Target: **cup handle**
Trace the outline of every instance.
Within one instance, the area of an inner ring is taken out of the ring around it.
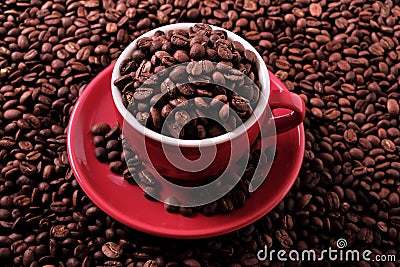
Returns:
[[[292,112],[283,115],[278,117],[273,117],[276,129],[276,134],[280,134],[292,129],[302,123],[304,119],[306,111],[304,102],[300,96],[296,94],[289,91],[280,89],[281,90],[271,90],[269,98],[269,105],[272,111],[278,108],[282,108],[292,110]]]

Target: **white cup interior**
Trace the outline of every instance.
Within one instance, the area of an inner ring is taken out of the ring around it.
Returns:
[[[113,69],[111,82],[112,96],[119,113],[124,117],[125,122],[145,136],[158,141],[161,142],[161,138],[164,144],[177,145],[181,147],[204,147],[211,146],[231,140],[241,135],[254,124],[256,123],[266,109],[268,102],[270,91],[270,82],[268,70],[262,58],[253,46],[241,37],[228,30],[215,26],[210,25],[213,30],[224,30],[227,34],[228,38],[233,41],[238,41],[247,49],[255,53],[257,57],[256,67],[258,72],[258,77],[262,88],[261,89],[259,100],[252,116],[244,123],[244,127],[239,127],[228,133],[216,137],[200,140],[187,140],[179,139],[162,135],[147,128],[138,122],[134,116],[124,107],[122,100],[122,95],[119,89],[114,84],[114,80],[120,77],[121,75],[119,70],[121,62],[130,56],[136,47],[137,40],[143,37],[152,37],[156,31],[162,31],[166,33],[171,30],[181,29],[186,30],[195,25],[197,23],[178,23],[160,27],[152,30],[136,38],[120,55]]]

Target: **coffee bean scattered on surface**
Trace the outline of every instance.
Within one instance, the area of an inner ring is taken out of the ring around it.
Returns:
[[[108,162],[110,170],[114,173],[118,174],[122,174],[125,166],[125,161],[121,154],[122,150],[121,133],[120,135],[119,125],[117,124],[111,129],[110,125],[104,122],[100,122],[92,126],[91,130],[91,134],[94,136],[92,141],[95,147],[94,152],[95,157],[101,162]]]
[[[250,116],[258,101],[260,86],[257,70],[255,66],[256,56],[252,51],[245,49],[241,42],[228,40],[226,31],[220,30],[214,30],[207,24],[196,24],[188,30],[177,29],[166,32],[158,31],[151,37],[144,37],[137,40],[136,47],[128,58],[123,60],[119,67],[121,76],[114,80],[114,84],[123,94],[123,103],[133,114],[140,123],[153,130],[176,138],[189,139],[202,139],[210,137],[214,137],[235,129],[242,121],[246,121]],[[165,122],[167,130],[161,131]],[[206,131],[198,131],[199,127]],[[169,114],[174,119],[168,119]],[[236,112],[236,116],[229,113]]]
[[[398,247],[400,206],[399,199],[399,151],[400,141],[399,116],[398,51],[400,32],[399,25],[400,9],[397,1],[311,1],[307,0],[279,1],[274,0],[202,1],[114,1],[110,0],[66,1],[23,1],[0,1],[0,259],[2,266],[120,266],[138,267],[151,264],[159,266],[283,266],[282,262],[257,261],[257,251],[267,245],[269,249],[314,249],[318,252],[334,246],[338,238],[346,238],[349,248],[361,251],[368,249],[375,254],[394,254],[400,259]],[[261,54],[269,69],[281,79],[288,89],[301,95],[306,102],[307,114],[304,124],[306,131],[306,146],[305,157],[299,177],[288,194],[275,209],[254,223],[230,234],[201,240],[177,240],[151,236],[126,227],[101,211],[84,194],[71,171],[66,155],[65,131],[71,109],[79,95],[94,76],[116,59],[128,43],[149,29],[172,23],[194,21],[221,26],[238,34],[250,41]],[[102,252],[102,245],[111,241],[123,248],[119,259],[108,259]],[[381,262],[350,262],[344,263],[323,261],[312,266],[382,266]],[[53,238],[51,228],[61,224],[70,230],[64,238]],[[381,146],[385,138],[393,142],[398,150],[390,153]],[[321,15],[318,7],[311,10],[311,3],[321,5]],[[387,262],[383,266],[397,266],[397,263]],[[305,262],[296,262],[284,265],[301,265]]]

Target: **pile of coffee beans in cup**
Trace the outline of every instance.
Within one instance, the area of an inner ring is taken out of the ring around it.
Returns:
[[[260,86],[256,66],[256,57],[255,53],[245,48],[240,42],[229,40],[225,30],[214,30],[207,24],[196,24],[188,30],[177,29],[166,32],[158,31],[151,37],[143,37],[137,40],[136,47],[128,58],[123,60],[119,67],[121,76],[114,80],[114,85],[118,87],[123,95],[123,103],[133,114],[140,123],[155,131],[177,138],[188,139],[202,139],[210,137],[214,137],[233,130],[241,123],[249,118],[258,101]],[[170,115],[173,119],[165,119]],[[161,130],[164,125],[165,131]]]
[[[159,195],[161,189],[159,183],[152,173],[148,171],[137,156],[135,152],[122,137],[118,123],[112,127],[107,122],[98,122],[91,127],[92,140],[94,147],[94,155],[100,162],[108,164],[110,171],[123,177],[128,182],[133,185],[138,185],[138,182],[144,189],[144,196],[150,200],[157,201],[149,194],[149,190],[153,194]],[[246,169],[237,185],[227,194],[220,199],[206,205],[195,207],[179,207],[180,203],[178,197],[172,196],[165,200],[164,209],[171,213],[179,213],[184,216],[188,217],[192,216],[194,212],[200,212],[208,216],[213,216],[219,214],[230,214],[235,210],[243,207],[247,198],[251,196],[249,189],[249,184],[259,160],[260,154],[260,150],[255,150],[249,157],[249,161]]]
[[[279,266],[324,266],[396,267],[398,262],[365,261],[353,262],[324,261],[308,263],[300,261],[258,260],[257,253],[266,246],[271,250],[313,249],[318,256],[325,249],[337,249],[336,242],[341,238],[347,240],[349,250],[372,251],[371,260],[377,255],[395,255],[399,260],[400,216],[400,167],[399,163],[400,129],[399,45],[400,31],[400,9],[398,1],[388,0],[321,1],[309,0],[222,0],[176,0],[172,1],[156,0],[89,0],[85,1],[63,0],[2,0],[0,7],[0,266],[43,266],[90,267],[94,266],[163,267],[198,267],[203,266],[228,267]],[[220,26],[245,38],[256,48],[271,71],[292,91],[301,95],[306,102],[307,114],[304,123],[306,138],[306,151],[299,177],[285,198],[270,212],[255,223],[226,235],[196,240],[179,240],[152,236],[127,227],[100,210],[84,193],[73,174],[67,157],[65,129],[76,99],[95,76],[117,58],[127,45],[149,29],[177,22],[201,22]]]

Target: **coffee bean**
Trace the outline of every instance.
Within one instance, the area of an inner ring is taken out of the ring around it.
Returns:
[[[206,138],[207,134],[207,132],[206,128],[202,125],[197,125],[197,136],[199,139],[203,139]]]
[[[388,99],[387,103],[387,107],[388,111],[391,116],[398,116],[399,114],[399,105],[398,101],[397,101],[393,99]]]
[[[229,115],[230,108],[228,103],[226,104],[224,104],[221,108],[219,112],[219,117],[222,119],[220,120],[226,121],[228,119]]]
[[[189,259],[184,260],[183,262],[185,266],[192,267],[200,267],[201,265],[197,260],[189,258]]]
[[[155,127],[157,128],[161,128],[162,126],[161,114],[160,113],[158,110],[158,109],[152,107],[150,110],[151,118],[152,116],[152,121]]]
[[[114,172],[112,173],[121,174],[123,171],[123,163],[119,160],[115,161],[110,162],[109,167],[110,171]]]
[[[220,85],[225,85],[225,79],[224,75],[220,72],[217,71],[213,73],[212,78],[214,81],[216,83]]]
[[[12,256],[10,248],[0,248],[0,259],[4,260],[5,261],[9,261],[11,258],[11,254]]]
[[[227,199],[223,199],[218,202],[218,209],[223,213],[224,213],[228,214],[232,212],[234,208],[232,200],[231,201],[228,197]]]
[[[184,216],[186,217],[190,217],[191,216],[193,212],[192,208],[188,207],[180,207],[179,209],[179,213]]]
[[[244,56],[246,59],[247,60],[251,63],[255,63],[257,59],[256,54],[253,52],[249,50],[245,50],[244,52]],[[283,63],[285,63],[284,61]]]
[[[68,236],[69,234],[69,230],[66,226],[62,225],[56,225],[51,228],[51,235],[56,238],[64,238]]]
[[[383,139],[385,140],[382,140],[381,144],[384,150],[388,152],[395,152],[397,150],[395,145],[392,141],[388,139]]]
[[[123,252],[121,247],[117,244],[113,242],[106,242],[102,247],[102,251],[105,256],[112,259],[116,259],[120,257]]]
[[[223,45],[219,46],[217,50],[218,56],[222,59],[227,60],[231,60],[233,57],[233,55],[231,51],[227,46],[221,46]]]
[[[190,48],[190,54],[189,54],[191,58],[196,59],[203,59],[205,55],[205,49],[203,45],[196,43]]]
[[[110,130],[110,126],[106,123],[100,122],[91,127],[91,133],[94,135],[103,135],[103,136]]]
[[[250,106],[249,107],[249,102],[245,99],[239,96],[234,96],[232,99],[232,105],[238,110],[242,112],[249,110]]]
[[[194,98],[194,102],[196,106],[197,107],[203,109],[209,108],[207,107],[209,106],[208,103],[203,99],[205,98],[200,97],[196,97]]]
[[[121,153],[118,151],[112,151],[107,154],[107,159],[109,162],[118,161],[121,159]]]
[[[67,206],[64,202],[56,201],[57,202],[52,202],[50,206],[50,209],[54,211],[55,212],[59,213],[63,213],[67,211]]]
[[[101,162],[105,162],[105,161],[107,158],[107,153],[105,148],[101,147],[96,147],[96,149],[94,151],[95,157]]]
[[[105,261],[104,264],[104,266],[109,267],[121,267],[123,266],[121,262],[117,261]]]
[[[352,129],[349,129],[344,132],[344,138],[346,142],[351,143],[353,144],[357,142],[357,136],[356,132]]]
[[[136,89],[133,97],[137,100],[141,101],[153,95],[153,89],[151,88],[139,88],[137,89]]]
[[[175,120],[178,124],[182,126],[186,125],[189,121],[190,120],[190,116],[189,113],[183,110],[181,111],[177,111],[175,114]]]
[[[334,108],[333,108],[326,110],[324,113],[324,117],[329,120],[334,120],[340,117],[340,115],[341,115],[339,111]]]
[[[311,4],[309,8],[310,10],[310,14],[315,17],[320,17],[322,13],[322,8],[320,4],[318,3],[314,3],[312,4]]]
[[[178,87],[177,87],[179,91],[183,96],[188,97],[193,96],[195,94],[195,90],[196,91],[194,87],[188,84],[180,84],[182,85],[178,85]]]
[[[383,56],[385,51],[384,50],[384,49],[380,43],[376,43],[376,44],[371,45],[368,50],[369,50],[370,53],[376,56]]]
[[[184,50],[177,50],[174,54],[173,56],[177,61],[181,63],[188,62],[190,61],[190,59],[186,51]]]
[[[105,138],[103,136],[97,135],[93,137],[93,144],[97,147],[101,147],[105,145]]]
[[[170,91],[171,90],[175,87],[175,86],[173,82],[184,82],[184,78],[186,74],[185,72],[187,67],[179,65],[175,67],[174,67],[169,74],[169,80],[168,78],[162,83],[168,85]],[[166,91],[168,91],[167,89]]]
[[[192,61],[187,64],[186,69],[187,73],[192,75],[197,76],[201,75],[203,71],[203,64],[199,61]]]
[[[178,33],[174,33],[171,37],[171,43],[174,45],[178,47],[184,47],[188,45],[189,43],[189,39],[184,35],[180,32],[176,32]]]
[[[172,197],[167,198],[165,201],[164,206],[167,211],[171,213],[175,213],[179,212],[179,202],[176,198],[172,196]]]
[[[169,104],[166,105],[162,108],[161,113],[162,117],[166,118],[172,111],[173,107]]]
[[[144,263],[143,267],[156,267],[158,266],[156,262],[157,261],[151,260],[149,260],[145,263]]]
[[[105,147],[108,152],[110,151],[117,150],[121,147],[121,143],[117,140],[109,140],[108,142],[107,140],[106,146],[107,147]]]
[[[3,115],[3,118],[7,120],[16,120],[22,117],[22,112],[20,110],[14,109],[8,109],[10,110],[6,110]]]

